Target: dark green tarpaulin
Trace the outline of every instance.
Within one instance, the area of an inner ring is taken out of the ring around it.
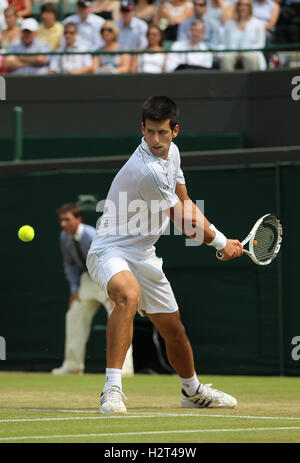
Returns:
[[[299,286],[300,278],[299,241],[300,217],[298,204],[300,177],[300,166],[295,164],[281,167],[186,169],[185,174],[189,192],[193,200],[205,200],[205,215],[228,236],[243,239],[258,218],[267,212],[276,212],[281,215],[284,228],[284,242],[279,260],[265,268],[256,266],[245,256],[235,262],[221,263],[216,260],[214,250],[208,246],[186,247],[182,236],[161,237],[156,253],[164,258],[164,269],[171,283],[179,304],[183,320],[194,349],[196,365],[198,373],[231,374],[300,375],[300,363],[291,358],[292,338],[300,334]],[[92,195],[99,200],[105,198],[114,173],[83,171],[77,172],[35,174],[12,178],[0,178],[1,216],[1,290],[0,335],[5,337],[7,345],[7,360],[0,362],[0,368],[48,369],[59,364],[62,359],[64,343],[64,320],[68,296],[68,287],[64,278],[58,240],[60,230],[55,211],[62,202],[75,201],[82,195]],[[105,358],[105,332],[93,331],[87,349],[87,369],[103,371]],[[36,238],[30,243],[21,243],[17,237],[17,228],[28,223],[35,228]],[[97,212],[85,211],[84,221],[94,225],[97,219]],[[94,322],[98,326],[106,323],[105,310],[100,310]],[[282,327],[280,323],[279,286],[282,276]],[[136,329],[146,323],[137,316]],[[280,199],[277,181],[280,177]]]

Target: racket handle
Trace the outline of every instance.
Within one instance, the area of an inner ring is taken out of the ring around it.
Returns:
[[[217,251],[216,254],[217,259],[222,260],[224,256],[222,252],[221,251]]]

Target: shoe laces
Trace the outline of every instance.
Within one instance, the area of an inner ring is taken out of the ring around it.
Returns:
[[[115,386],[112,386],[103,392],[102,393],[102,400],[105,401],[108,395],[109,397],[109,399],[114,402],[120,400],[120,394],[122,398],[127,401],[128,400],[124,393],[121,391],[119,387]]]
[[[198,395],[198,394],[202,396],[203,395],[210,399],[214,399],[217,397],[221,397],[225,394],[222,391],[212,388],[211,389],[212,383],[209,384],[201,384],[196,394]]]

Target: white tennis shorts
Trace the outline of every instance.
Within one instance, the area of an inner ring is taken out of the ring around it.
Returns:
[[[117,247],[112,247],[99,252],[89,254],[87,258],[87,266],[91,279],[104,290],[107,296],[107,286],[112,276],[121,271],[127,270],[133,273],[139,283],[141,291],[141,298],[138,311],[142,317],[146,314],[165,313],[171,313],[178,310],[178,306],[170,284],[165,275],[162,269],[162,259],[156,256],[154,247],[146,251],[130,251]]]

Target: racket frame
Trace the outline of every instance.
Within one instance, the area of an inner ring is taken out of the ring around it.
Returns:
[[[243,249],[243,253],[249,256],[253,262],[259,265],[267,265],[271,263],[276,257],[280,249],[282,240],[282,226],[280,220],[276,214],[267,213],[263,216],[255,223],[250,232],[247,236],[241,243],[243,246],[249,242],[249,250]],[[274,216],[278,220],[279,228],[279,234],[278,239],[274,253],[272,257],[266,261],[262,262],[257,259],[254,254],[254,237],[257,230],[263,221],[267,216]],[[224,254],[220,251],[217,251],[216,255],[219,260],[222,260]]]

